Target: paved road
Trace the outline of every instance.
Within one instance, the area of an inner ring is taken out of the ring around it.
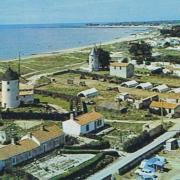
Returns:
[[[151,143],[146,146],[143,148],[135,152],[136,153],[128,154],[126,157],[120,158],[116,161],[102,170],[87,178],[89,180],[100,180],[112,174],[114,174],[118,172],[118,170],[122,168],[132,162],[139,157],[147,153],[153,149],[164,143],[167,140],[175,136],[177,132],[180,132],[180,129],[179,124],[177,124],[172,128],[171,128],[169,132],[167,132],[160,136]]]

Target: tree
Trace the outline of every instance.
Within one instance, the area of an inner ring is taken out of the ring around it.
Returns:
[[[136,59],[138,64],[142,64],[145,59],[145,62],[148,58],[148,60],[152,58],[152,47],[148,44],[143,41],[140,42],[132,43],[129,49],[130,55],[131,53],[132,58]]]
[[[102,66],[102,69],[108,69],[110,64],[110,58],[111,60],[109,52],[102,49],[103,48],[99,48],[97,49],[99,64],[101,68]]]
[[[129,59],[128,61],[128,58],[124,58],[122,61],[122,63],[128,63]]]
[[[167,35],[173,37],[180,37],[180,25],[175,25],[177,26],[174,26],[170,29],[164,29],[160,30],[161,34],[166,36]]]
[[[73,99],[70,99],[69,105],[69,109],[71,113],[72,112],[74,108],[74,106]]]

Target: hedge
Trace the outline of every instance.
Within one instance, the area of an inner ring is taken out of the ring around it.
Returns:
[[[110,146],[109,142],[105,140],[100,140],[102,141],[92,141],[91,143],[82,145],[80,146],[66,146],[68,145],[64,146],[66,149],[71,149],[75,150],[86,149],[97,150],[106,149],[110,148]]]

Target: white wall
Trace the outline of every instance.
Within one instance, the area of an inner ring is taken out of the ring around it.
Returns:
[[[165,100],[167,100],[167,102],[174,103],[180,103],[180,99],[176,98],[178,99],[169,98]]]
[[[93,122],[91,122],[88,124],[81,126],[81,134],[86,134],[90,132],[95,130],[95,121]],[[96,126],[96,129],[98,129],[104,126],[104,120],[102,120],[102,124],[100,126]],[[87,132],[86,127],[88,125],[89,125],[89,129]],[[97,121],[96,120],[96,122],[97,122]]]
[[[2,81],[2,107],[5,108],[14,108],[18,107],[20,103],[19,98],[19,80],[14,80],[12,81]]]
[[[90,72],[94,71],[98,71],[99,69],[99,65],[97,57],[94,55],[95,56],[89,55],[89,68]]]
[[[124,78],[129,78],[133,76],[134,74],[134,66],[131,64],[130,64],[126,67],[118,67],[110,66],[110,75],[113,76]]]
[[[78,136],[80,135],[80,125],[73,120],[66,120],[68,121],[64,121],[62,124],[64,133],[69,135],[73,135]]]

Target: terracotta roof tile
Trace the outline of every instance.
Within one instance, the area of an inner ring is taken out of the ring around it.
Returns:
[[[126,67],[130,64],[128,63],[123,63],[113,62],[115,63],[111,63],[110,66],[117,67]]]
[[[84,125],[89,123],[103,118],[103,115],[97,112],[91,112],[84,114],[75,118],[76,122],[81,125]]]
[[[38,147],[38,143],[37,145],[33,140],[29,139],[23,139],[25,140],[21,140],[16,143],[18,144],[12,145],[14,144],[10,144],[6,146],[5,146],[2,148],[0,148],[0,160],[5,160],[16,155],[21,154],[25,152],[31,151],[33,149],[37,147]]]
[[[163,101],[152,101],[152,104],[151,102],[150,107],[158,108],[162,108],[160,107],[167,109],[175,109],[178,105],[179,107],[179,104],[171,103]]]
[[[51,139],[55,138],[64,134],[62,130],[56,125],[53,125],[48,127],[44,126],[44,130],[39,130],[32,132],[32,135],[37,138],[40,142],[41,143],[42,143]]]

